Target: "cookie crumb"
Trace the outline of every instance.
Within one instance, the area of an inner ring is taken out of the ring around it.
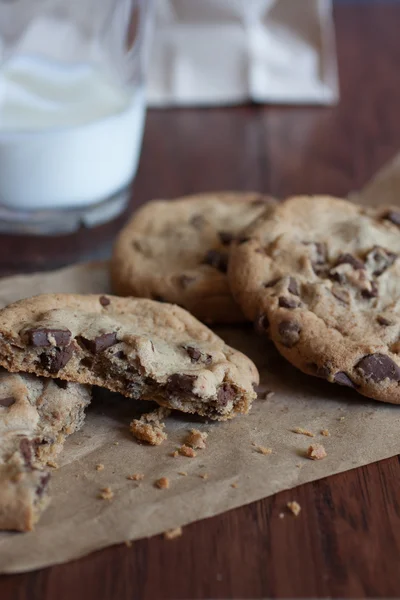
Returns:
[[[125,478],[129,479],[127,480],[140,481],[144,479],[144,474],[142,473],[135,473],[130,475],[129,475]]]
[[[209,435],[205,432],[202,432],[196,429],[191,429],[188,435],[185,440],[185,445],[197,449],[203,449],[207,447],[205,441]]]
[[[307,450],[307,457],[311,459],[312,460],[319,460],[324,459],[327,455],[326,451],[323,445],[321,444],[311,444]]]
[[[273,397],[275,394],[275,392],[271,391],[267,391],[265,395],[265,399],[269,399]]]
[[[292,429],[292,432],[297,434],[304,435],[310,437],[314,437],[314,434],[311,432],[303,428],[299,427],[296,427]]]
[[[256,452],[257,452],[264,455],[269,455],[273,453],[272,448],[262,446],[258,445],[253,442],[253,444],[252,444],[254,447]]]
[[[130,548],[131,546],[132,548],[132,541],[130,540],[126,540],[125,543],[126,547]]]
[[[236,489],[237,487],[238,489],[238,483],[236,482],[237,483],[233,483],[232,482],[231,487]]]
[[[325,437],[329,437],[330,435],[330,434],[329,430],[325,429],[322,429],[320,433],[321,433],[321,435]]]
[[[209,479],[208,478],[208,473],[202,473],[204,474],[200,474],[199,477],[205,480]]]
[[[176,450],[170,453],[170,455],[171,457],[176,458],[179,454],[178,450]]]
[[[182,536],[182,527],[176,527],[176,528],[168,530],[164,532],[164,538],[168,540],[172,540]]]
[[[167,489],[170,487],[170,483],[168,478],[164,477],[162,477],[156,481],[154,485],[158,488],[161,489]]]
[[[119,445],[119,441],[118,443],[117,441],[113,443],[113,445],[118,446]]]
[[[177,475],[186,476],[188,475],[186,471],[181,471],[177,473],[179,474]]]
[[[345,418],[343,415],[341,418],[340,416],[338,420],[340,421],[344,421],[345,419]]]
[[[183,456],[192,458],[196,457],[196,452],[190,447],[186,445],[182,445],[179,449],[179,453]]]
[[[54,469],[58,469],[59,467],[57,463],[53,460],[48,460],[46,464],[48,466]]]
[[[287,503],[287,507],[293,514],[293,515],[297,517],[300,513],[301,509],[301,507],[297,501],[291,501]]]
[[[161,420],[169,415],[171,411],[163,407],[161,407],[151,412],[144,414],[138,419],[134,419],[130,424],[130,431],[136,439],[147,443],[151,445],[159,445],[167,438],[167,434],[163,431],[165,428],[165,424]]]
[[[106,487],[101,489],[99,496],[100,499],[108,500],[112,500],[112,499],[114,496],[114,494],[110,487]]]
[[[104,464],[100,463],[98,464],[97,464],[95,468],[96,468],[97,471],[101,471],[104,470]]]

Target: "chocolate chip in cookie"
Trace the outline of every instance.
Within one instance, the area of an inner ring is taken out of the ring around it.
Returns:
[[[38,328],[31,328],[25,332],[28,338],[28,343],[35,347],[60,346],[58,347],[66,346],[70,343],[72,333],[67,329],[59,329],[43,327]]]
[[[10,406],[14,405],[16,401],[14,398],[15,397],[7,397],[3,398],[0,398],[0,406],[5,408],[9,408]]]
[[[73,354],[73,348],[72,344],[63,348],[54,348],[51,350],[43,352],[39,357],[40,363],[44,370],[51,374],[56,374],[67,365],[71,358]]]
[[[280,342],[285,346],[289,348],[293,347],[298,341],[300,337],[301,327],[297,322],[288,320],[284,320],[279,323],[278,329],[280,337]]]
[[[104,333],[95,337],[93,340],[87,338],[83,336],[79,336],[79,342],[93,354],[97,354],[118,343],[117,335],[114,331],[109,333]]]
[[[217,269],[223,273],[227,273],[228,261],[228,256],[226,253],[215,250],[209,250],[206,254],[203,260],[203,264],[209,265]]]
[[[354,366],[364,377],[367,381],[371,380],[378,383],[383,381],[386,379],[397,382],[400,381],[400,368],[389,356],[379,353],[371,354],[364,357]]]

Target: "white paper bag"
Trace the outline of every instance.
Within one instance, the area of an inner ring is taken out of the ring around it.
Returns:
[[[307,103],[330,104],[338,100],[338,88],[331,0],[155,0],[155,25],[153,47],[150,58],[148,84],[148,98],[150,106],[188,105],[223,105],[243,103],[248,101],[293,104]]]

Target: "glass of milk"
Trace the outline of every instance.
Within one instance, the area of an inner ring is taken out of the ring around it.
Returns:
[[[11,232],[52,233],[73,231],[83,225],[89,227],[108,221],[119,214],[128,203],[130,186],[136,173],[140,152],[145,116],[144,74],[149,37],[151,0],[0,0],[0,230]]]

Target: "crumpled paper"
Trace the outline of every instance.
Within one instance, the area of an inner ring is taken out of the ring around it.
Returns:
[[[338,100],[338,83],[331,0],[156,0],[154,35],[148,69],[148,99],[150,106],[191,105],[222,105],[243,103],[251,100],[262,103],[299,104],[303,103],[332,104]]]
[[[259,368],[261,377],[260,394],[250,414],[225,423],[205,422],[190,416],[175,413],[165,421],[168,438],[161,446],[153,447],[138,444],[129,432],[130,420],[149,405],[104,392],[94,398],[82,430],[69,438],[58,460],[59,469],[52,472],[52,503],[44,513],[35,531],[26,534],[0,533],[0,572],[5,573],[26,571],[78,558],[95,550],[120,542],[149,536],[208,517],[307,482],[373,462],[400,453],[400,407],[378,403],[360,396],[354,391],[303,375],[282,359],[265,337],[258,337],[250,326],[218,328],[217,332],[230,344],[248,354]],[[22,297],[45,292],[109,292],[107,263],[75,266],[52,273],[13,277],[0,280],[0,306]],[[207,449],[197,450],[196,458],[172,455],[192,427],[208,432]],[[311,443],[323,443],[328,456],[323,460],[313,461],[306,458],[306,450]],[[115,496],[110,500],[99,499],[100,489],[110,487]],[[160,477],[168,477],[170,489],[158,489],[154,484]],[[292,432],[299,426],[315,434],[312,438]],[[144,473],[143,481],[134,481],[126,478],[135,473]],[[260,447],[273,449],[271,455],[260,452]],[[329,430],[329,438],[322,435],[321,430]],[[95,469],[98,464],[104,465],[103,471]]]

